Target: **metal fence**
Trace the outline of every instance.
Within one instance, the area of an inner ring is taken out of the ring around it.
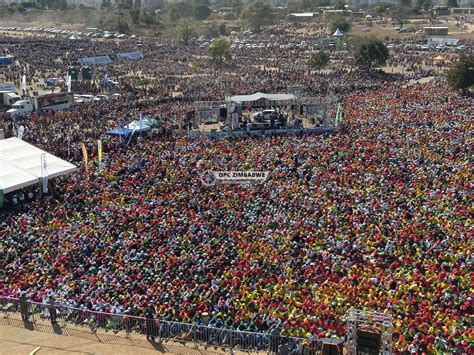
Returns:
[[[7,297],[0,297],[0,305],[3,311],[3,318],[8,318],[12,315],[20,313],[24,322],[48,321],[54,326],[66,328],[69,324],[70,328],[79,327],[92,333],[96,333],[100,329],[123,335],[127,338],[137,335],[144,336],[151,341],[163,342],[172,340],[182,343],[194,343],[195,346],[200,345],[207,347],[217,347],[230,352],[236,350],[248,352],[265,352],[270,354],[317,355],[321,349],[321,342],[317,339],[289,337],[276,334],[251,332],[212,327],[205,324],[192,324],[160,320],[155,318],[137,317],[128,315],[107,313],[53,304],[40,303],[27,300]]]

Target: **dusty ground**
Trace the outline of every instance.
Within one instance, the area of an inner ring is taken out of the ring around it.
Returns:
[[[54,327],[47,321],[37,320],[33,323],[24,323],[18,313],[11,313],[6,317],[0,317],[0,355],[28,355],[37,350],[35,354],[39,355],[78,354],[90,355],[94,354],[133,355],[138,353],[142,355],[161,354],[206,355],[221,355],[226,353],[222,348],[212,347],[205,348],[192,342],[174,341],[176,340],[150,342],[143,336],[133,333],[127,338],[124,332],[114,333],[101,330],[92,333],[89,328],[72,325]],[[233,351],[237,355],[246,354],[239,351]]]
[[[62,335],[51,334],[2,325],[0,328],[0,354],[9,355],[27,355],[39,347],[39,350],[34,354],[38,355],[49,354],[47,355],[65,354],[120,354],[134,354],[138,350],[134,347],[130,346],[107,344],[102,344],[95,341],[81,338],[60,336]],[[145,355],[157,354],[157,350],[140,348],[139,353]]]

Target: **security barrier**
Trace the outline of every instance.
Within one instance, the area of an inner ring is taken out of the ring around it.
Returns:
[[[196,323],[192,324],[162,320],[150,317],[138,317],[125,314],[117,314],[107,313],[86,309],[60,305],[52,303],[40,303],[21,298],[1,297],[0,302],[3,313],[3,318],[8,318],[15,314],[21,313],[22,321],[34,323],[40,320],[51,322],[52,326],[64,328],[71,327],[81,327],[92,333],[100,329],[122,335],[126,338],[136,335],[146,336],[149,341],[160,342],[173,340],[184,344],[189,343],[206,347],[213,347],[232,352],[236,350],[247,352],[265,352],[271,354],[284,354],[317,355],[321,349],[321,342],[316,338],[303,338],[289,337],[271,333],[260,333],[212,327],[205,324]]]

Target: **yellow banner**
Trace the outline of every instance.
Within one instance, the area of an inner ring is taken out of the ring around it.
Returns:
[[[83,156],[86,172],[88,169],[88,156],[85,144],[83,142],[81,145],[82,149]]]
[[[102,160],[102,144],[101,140],[99,140],[97,141],[98,147],[98,162],[100,163]]]

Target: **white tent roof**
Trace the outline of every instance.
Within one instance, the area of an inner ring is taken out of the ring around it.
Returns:
[[[340,37],[344,35],[339,29],[338,27],[337,29],[333,35],[335,37]]]
[[[5,194],[40,182],[41,176],[41,154],[46,152],[46,157],[48,177],[51,178],[63,175],[76,169],[75,165],[69,163],[15,137],[2,140],[0,140],[0,188]]]
[[[250,95],[240,95],[232,96],[230,97],[230,101],[239,103],[244,102],[251,102],[256,101],[261,99],[265,99],[271,101],[292,101],[296,99],[295,95],[291,94],[264,94],[266,93],[257,92],[257,93]]]
[[[140,123],[138,120],[134,120],[124,128],[131,130],[135,130],[136,132],[149,130],[150,128],[148,125],[147,126],[143,120],[141,130],[140,127]]]
[[[303,13],[291,13],[287,16],[300,17],[314,17],[314,14],[316,13],[310,12],[307,12]]]

